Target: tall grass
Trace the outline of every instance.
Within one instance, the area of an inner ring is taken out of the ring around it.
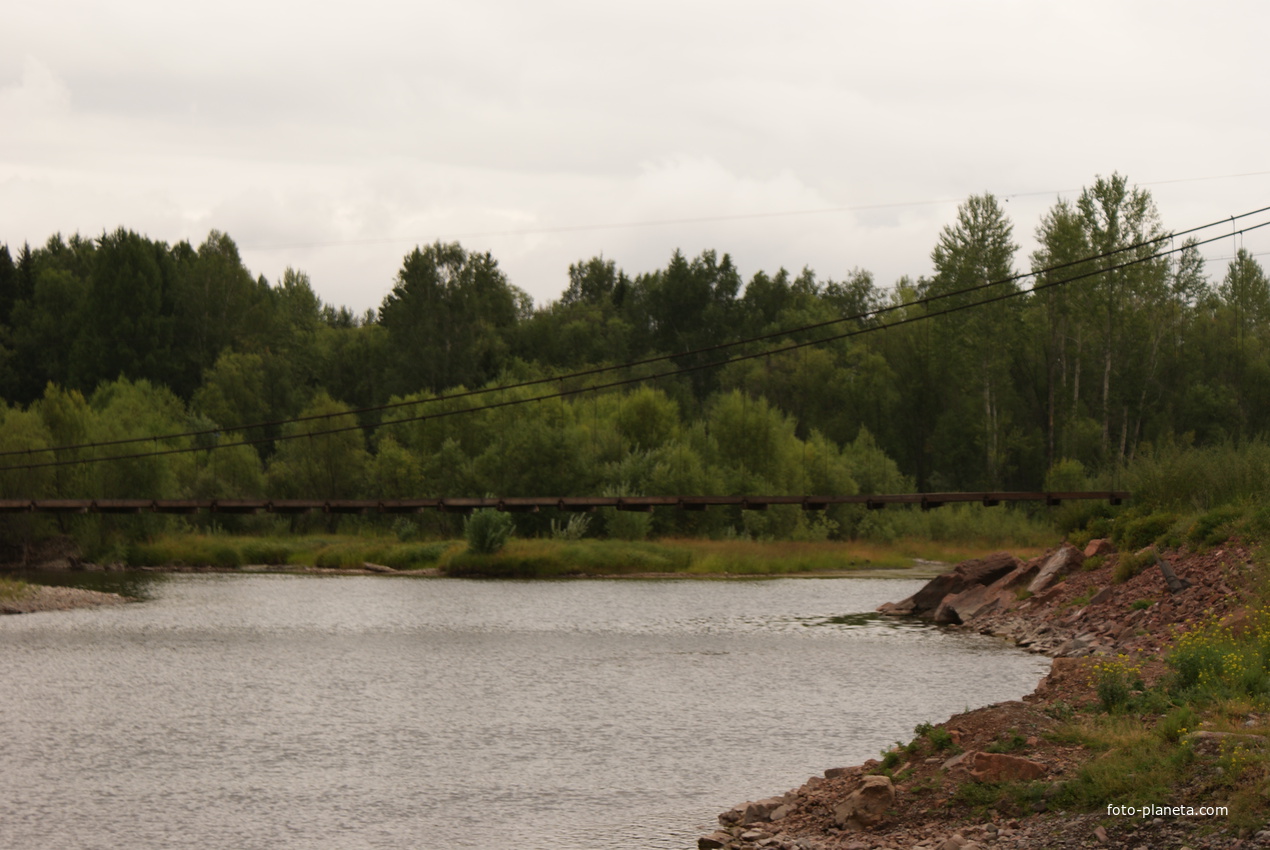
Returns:
[[[1052,546],[1056,537],[1054,518],[1043,508],[1032,510],[1021,506],[1005,505],[989,507],[976,503],[960,503],[926,511],[919,508],[895,507],[869,512],[857,525],[857,536],[863,540],[886,543],[918,540],[943,543],[957,543],[974,547],[1004,548]]]
[[[1270,493],[1270,445],[1260,439],[1237,444],[1230,442],[1198,448],[1166,444],[1156,447],[1146,447],[1124,470],[1122,482],[1133,494],[1136,504],[1187,511],[1206,511],[1222,505],[1263,501]]]
[[[308,566],[328,568],[359,568],[366,563],[380,564],[398,569],[418,569],[434,565],[446,550],[456,544],[449,542],[402,542],[390,537],[304,536],[284,538],[265,538],[224,535],[185,534],[161,536],[152,541],[132,543],[127,550],[127,563],[132,566],[208,566],[222,568],[234,568],[249,565],[278,566]]]
[[[21,580],[0,577],[0,602],[15,602],[25,597],[31,590],[31,585]]]

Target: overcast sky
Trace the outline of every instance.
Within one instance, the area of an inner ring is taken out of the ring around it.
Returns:
[[[968,194],[991,192],[1006,200],[1017,238],[1029,252],[1040,217],[1057,199],[1117,170],[1153,192],[1167,228],[1182,229],[1270,204],[1270,115],[1265,100],[1270,4],[1259,2],[855,2],[596,2],[473,0],[443,3],[224,1],[211,5],[140,0],[45,0],[7,5],[0,44],[0,242],[41,244],[53,233],[94,235],[123,226],[160,240],[202,242],[211,228],[231,234],[251,271],[276,281],[287,265],[307,271],[323,300],[360,311],[379,305],[409,249],[441,238],[494,254],[511,280],[542,303],[562,293],[569,263],[602,254],[632,274],[664,266],[673,251],[730,253],[743,274],[811,266],[824,279],[868,268],[882,285],[930,272],[930,248]],[[1207,250],[1214,278],[1237,246],[1230,239]],[[1244,236],[1243,247],[1270,252],[1269,234]]]

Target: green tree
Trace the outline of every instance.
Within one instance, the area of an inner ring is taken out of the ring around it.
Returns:
[[[425,389],[435,392],[457,384],[478,385],[497,373],[507,352],[507,335],[531,305],[526,295],[511,285],[490,254],[469,254],[458,243],[439,243],[416,249],[406,256],[393,290],[385,297],[379,312],[379,321],[387,331],[393,374],[391,387],[399,393]]]
[[[960,447],[977,446],[980,463],[966,465],[953,472],[953,479],[960,487],[980,483],[990,487],[1001,486],[1012,385],[1009,367],[1017,339],[1019,302],[1014,299],[992,303],[988,300],[1019,291],[1014,278],[1013,258],[1017,250],[1012,234],[1012,226],[994,195],[971,196],[959,209],[956,222],[943,229],[931,256],[936,271],[927,288],[927,295],[941,298],[930,306],[934,313],[970,307],[938,319],[941,352],[938,362],[946,367],[942,393],[934,401],[938,406],[932,411],[946,437],[942,441],[944,458],[955,456]]]
[[[269,465],[267,483],[271,495],[284,498],[323,499],[353,498],[360,495],[366,472],[368,458],[362,428],[356,427],[336,433],[322,433],[337,429],[345,429],[358,424],[347,405],[332,399],[321,391],[300,414],[306,421],[292,423],[282,430],[288,439],[281,441]]]

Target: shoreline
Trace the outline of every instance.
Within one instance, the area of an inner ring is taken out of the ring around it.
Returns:
[[[30,584],[22,595],[12,599],[0,599],[0,615],[12,615],[120,605],[138,601],[118,594],[71,587],[40,585]]]
[[[962,564],[936,578],[907,600],[883,605],[879,612],[1008,639],[1021,649],[1053,658],[1049,671],[1024,698],[954,714],[940,724],[920,724],[911,743],[898,743],[861,765],[831,768],[784,794],[739,805],[719,815],[720,828],[697,842],[700,850],[1036,850],[1043,848],[1142,847],[1231,848],[1252,846],[1238,830],[1216,818],[1157,817],[1143,821],[1059,805],[1062,789],[1099,755],[1064,738],[1064,727],[1099,701],[1093,682],[1098,664],[1135,664],[1150,687],[1166,674],[1162,658],[1176,635],[1176,627],[1209,616],[1239,616],[1243,598],[1239,592],[1252,571],[1250,551],[1234,541],[1205,553],[1171,553],[1166,559],[1188,587],[1172,593],[1161,570],[1148,569],[1119,584],[1111,576],[1116,556],[1107,541],[1094,541],[1084,553],[1065,546],[1025,563],[1003,552]],[[1199,770],[1212,770],[1228,732],[1191,731]],[[1270,830],[1256,833],[1256,844],[1270,844]],[[1265,741],[1262,735],[1245,734],[1247,740]],[[1194,797],[1194,789],[1179,789],[1178,794]],[[1087,557],[1095,569],[1081,569]],[[1136,723],[1151,726],[1145,714]]]

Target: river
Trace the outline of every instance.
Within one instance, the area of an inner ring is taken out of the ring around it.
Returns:
[[[921,582],[895,579],[830,579],[505,582],[399,578],[181,574],[162,576],[143,588],[148,600],[131,606],[0,617],[0,846],[8,848],[236,848],[516,848],[520,850],[691,848],[725,807],[795,787],[822,769],[860,763],[891,741],[911,739],[914,724],[1029,692],[1049,664],[991,639],[878,618],[870,613],[879,603],[909,596]]]

